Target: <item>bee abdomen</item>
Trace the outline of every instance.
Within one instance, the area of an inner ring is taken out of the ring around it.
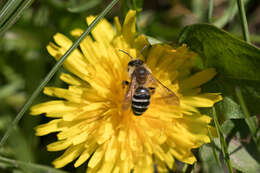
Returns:
[[[134,114],[138,116],[142,115],[148,108],[150,103],[150,94],[148,89],[146,88],[140,87],[136,89],[133,96],[132,101],[132,109]]]

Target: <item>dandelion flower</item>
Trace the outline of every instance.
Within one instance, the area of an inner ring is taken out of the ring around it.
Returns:
[[[200,86],[214,77],[216,73],[214,69],[207,69],[191,75],[191,69],[194,65],[194,58],[195,54],[184,45],[175,49],[168,45],[158,44],[150,46],[145,35],[136,35],[136,20],[135,11],[129,11],[121,27],[118,18],[115,18],[115,28],[105,18],[91,31],[92,36],[87,36],[78,49],[74,50],[64,63],[64,67],[72,73],[62,73],[60,79],[68,84],[68,88],[45,87],[44,94],[54,97],[58,99],[36,105],[31,108],[31,115],[43,114],[54,119],[47,123],[36,127],[36,135],[41,136],[57,132],[57,141],[46,146],[49,151],[66,151],[52,163],[56,168],[60,168],[71,162],[75,161],[73,166],[77,167],[88,161],[87,172],[153,172],[155,164],[159,172],[165,172],[173,167],[175,159],[192,165],[197,160],[190,150],[210,141],[207,130],[211,120],[209,116],[201,114],[197,109],[201,107],[212,107],[214,103],[221,101],[220,93],[200,93]],[[148,109],[142,116],[136,116],[130,111],[123,113],[121,109],[126,90],[122,85],[123,80],[130,80],[127,73],[127,65],[130,60],[129,56],[119,51],[119,49],[126,51],[133,57],[138,57],[143,60],[157,79],[176,94],[180,104],[172,106],[154,103],[152,98]],[[61,57],[72,44],[72,41],[58,32],[54,37],[55,43],[50,43],[47,47],[48,52],[57,60]],[[74,37],[78,37],[83,31],[75,28],[71,33]],[[86,18],[88,25],[92,22],[94,17],[90,16]],[[140,51],[145,45],[151,48],[144,50],[141,55]]]

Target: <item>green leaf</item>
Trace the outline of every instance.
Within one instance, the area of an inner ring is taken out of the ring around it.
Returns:
[[[226,32],[215,27],[211,25],[205,24],[195,24],[184,28],[179,38],[179,43],[186,43],[190,48],[196,52],[203,58],[204,66],[207,67],[216,67],[220,74],[224,75],[228,78],[239,79],[256,80],[260,81],[260,73],[259,69],[260,65],[260,50],[257,48],[247,43],[232,36]]]
[[[179,43],[183,44],[184,43],[188,45],[191,49],[199,54],[202,64],[202,68],[214,67],[217,71],[218,75],[215,79],[203,86],[203,90],[209,92],[220,92],[223,96],[223,101],[217,104],[216,107],[217,114],[228,119],[245,118],[237,99],[234,89],[237,85],[241,88],[246,104],[251,114],[255,115],[260,113],[260,87],[259,89],[260,81],[260,73],[259,69],[260,65],[260,50],[257,48],[247,43],[232,36],[226,32],[211,25],[205,24],[195,24],[185,27],[179,37]]]

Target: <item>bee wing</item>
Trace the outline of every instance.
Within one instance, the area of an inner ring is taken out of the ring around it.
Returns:
[[[133,75],[132,79],[131,77],[131,81],[129,85],[128,86],[127,91],[124,98],[122,105],[122,109],[123,111],[127,110],[130,106],[131,105],[132,97],[134,93],[134,89],[135,89],[137,83],[136,82],[136,76]]]
[[[157,97],[156,97],[152,100],[161,101],[162,101],[166,103],[167,104],[175,105],[179,105],[179,99],[177,95],[172,91],[164,85],[157,79],[154,77],[153,77],[151,73],[149,73],[148,78],[148,85],[154,86],[155,88],[155,93],[157,93],[161,96]]]

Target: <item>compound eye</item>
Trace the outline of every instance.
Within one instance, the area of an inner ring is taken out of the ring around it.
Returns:
[[[141,60],[139,60],[138,63],[138,65],[143,65],[143,61]]]

